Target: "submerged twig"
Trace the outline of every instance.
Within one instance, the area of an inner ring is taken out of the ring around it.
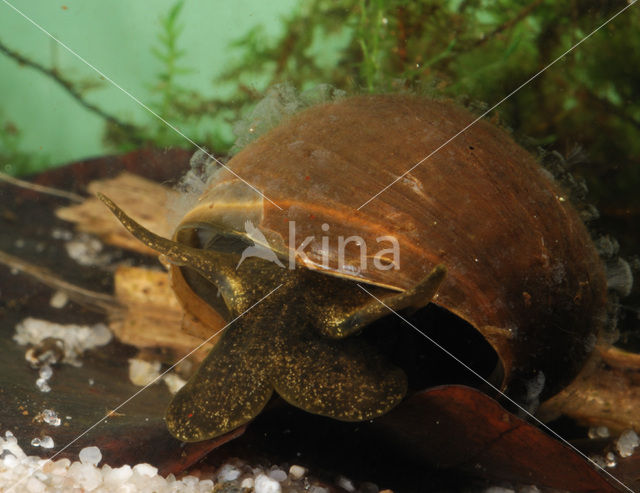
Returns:
[[[37,184],[16,178],[10,175],[0,172],[0,181],[4,181],[18,187],[54,196],[65,198],[72,201],[80,203],[84,202],[85,198],[75,193],[46,186]]]
[[[123,311],[124,307],[111,295],[82,288],[60,278],[46,268],[34,265],[24,260],[1,251],[0,252],[0,263],[29,275],[46,285],[50,287],[64,292],[72,300],[80,304],[112,315]]]
[[[67,91],[76,101],[90,111],[96,114],[105,120],[117,126],[121,127],[133,135],[132,140],[137,143],[141,143],[145,140],[134,136],[139,133],[139,129],[135,126],[129,123],[120,120],[114,116],[107,113],[100,108],[86,100],[76,88],[72,82],[62,77],[56,69],[49,69],[17,52],[12,50],[8,47],[0,40],[0,51],[18,63],[32,68],[55,81]]]

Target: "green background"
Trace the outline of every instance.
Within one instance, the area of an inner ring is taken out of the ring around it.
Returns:
[[[161,19],[175,3],[171,0],[156,0],[152,2],[110,1],[38,0],[16,1],[13,5],[114,81],[146,104],[152,104],[155,96],[150,89],[158,72],[162,69],[161,62],[151,55],[151,48],[158,44],[158,34],[161,30]],[[81,106],[60,86],[47,77],[0,54],[0,125],[9,122],[19,130],[18,149],[30,155],[33,160],[52,165],[109,152],[102,141],[104,121]],[[183,76],[183,84],[204,94],[224,94],[229,92],[228,86],[214,83],[214,77],[239,54],[228,47],[229,43],[256,25],[263,26],[268,34],[277,35],[282,29],[280,16],[291,11],[297,4],[296,0],[258,1],[241,0],[227,1],[189,1],[184,6],[180,17],[184,27],[179,43],[185,51],[182,63],[194,71]],[[0,38],[9,48],[47,67],[54,67],[67,78],[98,85],[84,94],[86,98],[112,114],[143,125],[152,118],[145,110],[21,16],[4,3],[0,1]],[[261,89],[264,82],[257,76],[254,83]]]

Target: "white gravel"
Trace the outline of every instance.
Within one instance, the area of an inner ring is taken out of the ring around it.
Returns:
[[[201,480],[190,475],[177,480],[172,474],[165,478],[158,475],[158,468],[148,464],[138,464],[132,467],[127,465],[115,469],[107,465],[97,467],[102,458],[100,450],[93,446],[82,449],[79,455],[80,461],[75,462],[65,459],[50,461],[34,456],[27,456],[11,432],[6,432],[4,438],[0,438],[0,491],[8,493],[51,493],[65,491],[99,492],[103,493],[110,492],[129,493],[134,492],[183,493],[207,493],[213,491],[214,483],[209,479]]]
[[[58,493],[63,492],[130,493],[139,492],[170,493],[211,493],[215,491],[243,491],[247,493],[328,493],[329,489],[323,484],[307,476],[307,469],[299,465],[292,465],[287,472],[287,467],[274,466],[270,468],[252,466],[237,459],[230,460],[213,473],[200,472],[200,477],[189,475],[177,479],[172,473],[165,477],[158,475],[158,469],[150,464],[125,465],[115,468],[105,464],[98,467],[102,461],[102,453],[98,447],[92,446],[81,449],[78,461],[73,462],[66,458],[51,461],[34,456],[27,456],[12,433],[8,431],[0,439],[0,491],[4,493]]]
[[[150,362],[142,359],[130,358],[129,361],[129,376],[130,380],[134,385],[141,386],[145,386],[150,384],[159,378],[160,375],[161,363],[157,361]]]
[[[616,447],[621,457],[628,457],[634,454],[634,449],[640,445],[640,440],[637,434],[632,430],[626,430],[621,434],[616,443]]]
[[[291,478],[295,480],[300,479],[306,475],[307,471],[307,469],[301,466],[297,465],[292,465],[289,470],[289,474]]]
[[[259,474],[255,479],[254,483],[254,487],[255,493],[281,493],[282,490],[279,482],[263,474]]]
[[[98,447],[90,446],[91,447],[86,447],[81,450],[79,454],[79,459],[82,464],[90,464],[96,466],[99,464],[102,459],[102,455]]]

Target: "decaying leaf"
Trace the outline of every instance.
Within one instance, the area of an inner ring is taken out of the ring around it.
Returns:
[[[204,339],[182,332],[183,311],[171,288],[168,273],[143,268],[120,266],[115,273],[115,296],[126,309],[123,317],[112,320],[109,325],[118,339],[122,342],[141,348],[171,348],[178,358],[184,356],[202,343]],[[212,343],[206,343],[197,353],[200,360],[212,347]]]
[[[640,355],[613,348],[599,348],[601,359],[593,362],[592,367],[585,370],[564,390],[543,404],[539,412],[545,420],[563,414],[569,416],[585,426],[606,426],[614,432],[618,433],[628,429],[640,430]]]
[[[413,396],[391,413],[379,419],[379,426],[386,428],[390,440],[399,443],[428,463],[441,467],[455,469],[490,478],[511,481],[522,484],[531,484],[575,492],[605,493],[618,491],[588,461],[566,445],[504,409],[494,400],[478,390],[458,385],[450,385],[426,390]]]
[[[88,191],[92,196],[88,198],[81,204],[59,208],[55,213],[59,218],[75,223],[78,230],[94,234],[98,236],[106,243],[126,249],[149,255],[157,255],[154,251],[137,241],[127,232],[119,224],[108,212],[102,203],[95,198],[95,194],[99,192],[113,196],[119,203],[126,204],[127,209],[135,212],[136,219],[144,225],[166,237],[171,236],[171,229],[168,223],[166,205],[173,195],[177,193],[169,188],[142,177],[128,172],[124,172],[114,178],[93,181],[89,184]]]

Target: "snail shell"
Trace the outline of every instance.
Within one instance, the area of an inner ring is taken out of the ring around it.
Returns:
[[[291,258],[300,267],[399,291],[408,289],[425,277],[436,264],[445,264],[448,274],[434,302],[474,326],[496,350],[503,367],[502,388],[521,392],[523,382],[542,372],[546,380],[545,395],[553,394],[570,381],[589,356],[605,318],[606,283],[603,268],[585,226],[565,195],[533,158],[504,131],[485,121],[478,121],[446,145],[442,144],[472,123],[476,116],[449,102],[406,95],[381,95],[356,97],[312,107],[292,117],[242,150],[227,165],[232,171],[220,168],[196,206],[180,222],[174,238],[194,246],[206,244],[208,232],[223,230],[257,244],[260,239],[247,233],[247,220],[262,233],[266,245],[281,258]],[[188,313],[204,327],[221,326],[220,305],[202,286],[195,288],[183,268],[171,267],[175,290]],[[383,268],[375,268],[373,254],[381,249],[380,237],[396,238],[400,255],[378,257]],[[359,236],[368,248],[366,255],[354,241],[340,249],[338,237]],[[304,251],[299,250],[303,239],[313,237]],[[246,179],[255,189],[246,185],[239,177]]]

